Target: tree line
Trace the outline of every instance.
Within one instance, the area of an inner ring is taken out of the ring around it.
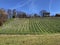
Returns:
[[[17,11],[16,9],[10,10],[12,9],[5,10],[4,8],[0,8],[0,27],[7,19],[16,18],[25,18],[38,17],[50,17],[50,12],[49,12],[45,10],[41,10],[39,13],[39,15],[35,13],[34,15],[33,13],[33,17],[30,13],[30,15],[25,13],[26,12]],[[53,17],[60,17],[60,14],[57,14]]]

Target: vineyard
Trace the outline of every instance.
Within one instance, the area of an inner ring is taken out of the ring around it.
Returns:
[[[18,18],[7,20],[8,21],[4,23],[6,24],[2,24],[4,25],[0,27],[0,34],[18,34],[27,35],[25,34],[30,35],[44,34],[51,34],[60,33],[60,18],[58,17],[59,18],[55,17],[49,17],[51,18],[46,17],[44,18]]]

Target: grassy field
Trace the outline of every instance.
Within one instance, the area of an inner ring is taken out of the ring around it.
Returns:
[[[17,18],[15,19],[11,19],[7,21],[4,25],[0,27],[0,34],[20,34],[24,35],[29,34],[27,35],[33,34],[31,35],[44,34],[49,34],[56,33],[60,33],[60,18],[29,18],[31,19],[25,18],[19,18],[21,19]]]
[[[56,34],[58,35],[0,35],[0,45],[60,45],[60,34]]]
[[[44,17],[46,18],[19,18],[21,19],[18,18],[7,20],[8,21],[4,23],[3,26],[0,27],[0,45],[60,45],[60,18],[54,17],[53,18],[51,17],[47,18],[49,17]],[[8,35],[7,36],[7,34],[8,34]]]

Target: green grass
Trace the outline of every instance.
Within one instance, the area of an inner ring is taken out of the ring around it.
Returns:
[[[60,45],[60,34],[56,34],[58,35],[0,35],[0,45]]]
[[[3,26],[0,27],[0,45],[60,45],[60,17],[56,18],[58,17],[52,17],[54,18],[48,17],[50,18],[46,17],[44,18],[19,18],[21,19],[18,18],[7,20],[8,21],[4,23]],[[8,34],[8,35],[7,36],[7,34]]]
[[[20,34],[24,35],[29,34],[35,35],[40,34],[49,34],[60,33],[60,18],[54,17],[56,18],[53,18],[49,17],[51,18],[45,17],[47,18],[28,18],[30,19],[26,18],[19,18],[21,19],[17,18],[8,20],[4,25],[0,27],[0,34]]]

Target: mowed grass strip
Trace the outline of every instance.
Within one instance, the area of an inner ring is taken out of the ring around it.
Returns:
[[[57,35],[53,34],[51,35],[0,35],[0,45],[60,45],[60,34],[55,34]]]
[[[9,20],[2,26],[0,28],[0,34],[20,34],[24,35],[29,34],[34,35],[38,34],[36,35],[41,34],[47,34],[60,33],[60,18],[56,17],[58,18],[54,17],[55,18],[48,17],[50,18],[46,17],[48,18],[44,17],[46,18],[17,18]]]

